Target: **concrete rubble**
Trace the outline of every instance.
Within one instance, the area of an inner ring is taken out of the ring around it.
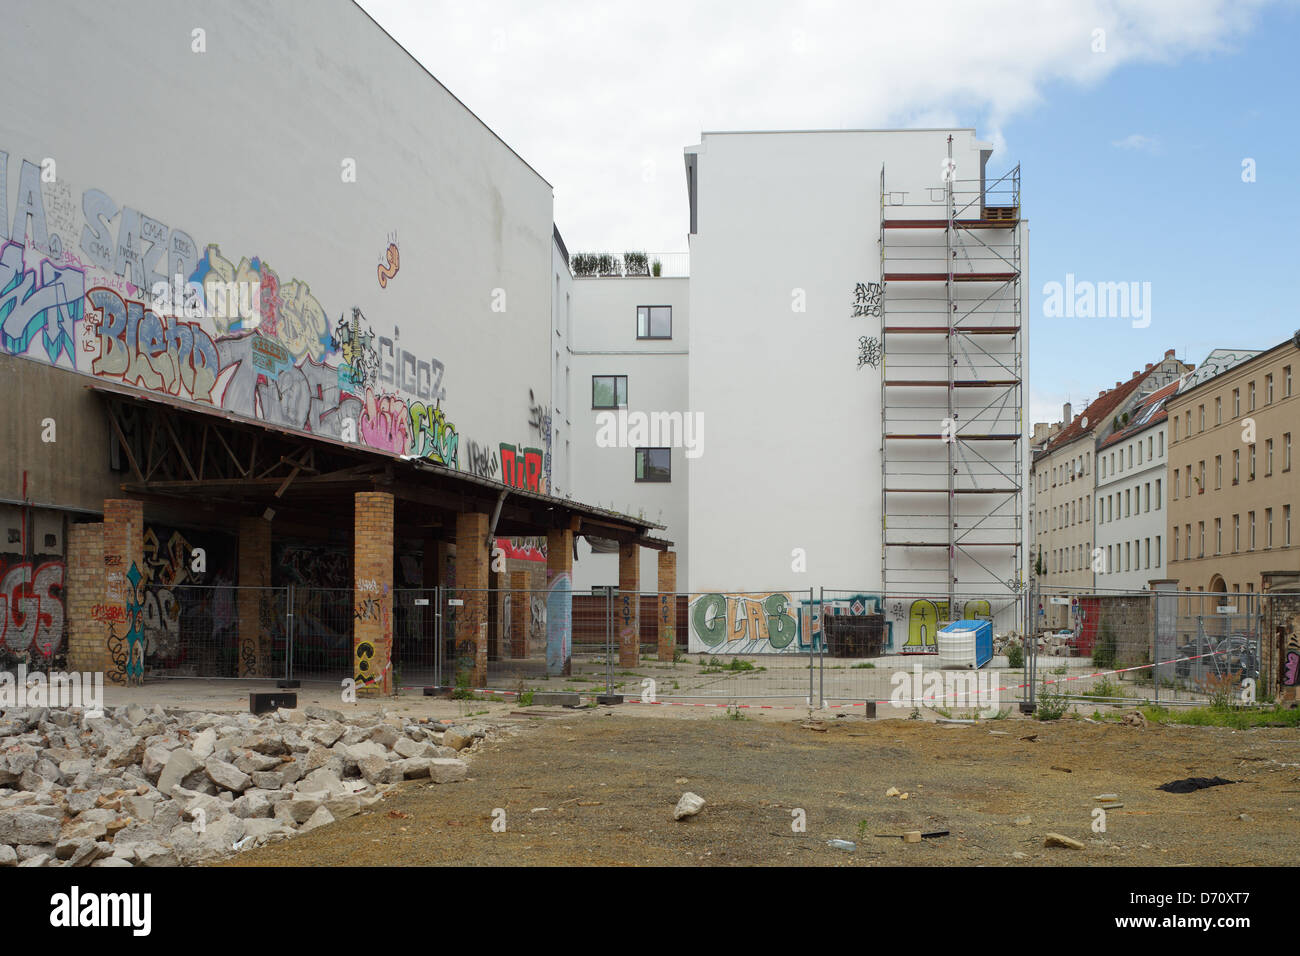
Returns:
[[[466,755],[490,733],[479,727],[445,725],[380,713],[345,714],[318,706],[263,715],[167,711],[133,705],[105,710],[102,716],[87,717],[78,709],[12,708],[0,714],[0,866],[174,866],[211,861],[303,833],[365,811],[406,779],[434,785],[467,779]]]

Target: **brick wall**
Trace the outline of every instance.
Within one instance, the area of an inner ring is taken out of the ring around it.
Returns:
[[[68,667],[73,671],[109,672],[113,670],[109,656],[106,629],[108,622],[102,619],[115,613],[108,610],[105,604],[104,527],[102,522],[71,525],[68,539],[65,584],[65,606],[68,623]],[[124,630],[124,624],[117,624],[118,633]]]
[[[573,554],[573,532],[567,528],[548,531],[546,622],[547,633],[546,654],[548,676],[569,676],[572,670],[573,622],[572,570]]]
[[[271,655],[271,616],[274,612],[275,597],[270,590],[272,565],[270,523],[259,517],[240,517],[237,558],[239,588],[236,603],[238,626],[238,673],[240,677],[270,677]]]
[[[354,497],[354,677],[358,694],[390,694],[393,689],[392,658],[392,620],[394,553],[393,529],[394,519],[394,498],[387,492],[357,492]]]
[[[619,648],[619,661],[622,666],[634,666],[638,663],[640,643],[639,548],[636,544],[622,544],[619,550],[619,593],[616,606],[616,624]]]
[[[130,643],[128,625],[116,622],[131,620],[127,614],[128,605],[137,596],[129,578],[133,565],[139,574],[143,561],[143,533],[144,527],[142,502],[124,499],[106,499],[104,503],[103,541],[103,566],[105,578],[104,604],[106,613],[112,620],[100,622],[108,657],[106,679],[115,683],[126,683],[130,678],[139,679],[143,674],[144,636],[136,629],[139,640]]]
[[[471,668],[471,687],[484,687],[487,680],[487,639],[490,554],[486,544],[490,516],[484,513],[457,514],[456,525],[456,586],[459,590],[457,595],[465,604],[456,609],[456,665],[458,669]]]
[[[660,661],[673,661],[675,651],[676,609],[676,553],[669,551],[660,551],[657,558],[658,585],[657,642],[657,656]]]

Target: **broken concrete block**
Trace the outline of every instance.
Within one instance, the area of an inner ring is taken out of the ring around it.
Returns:
[[[170,754],[158,779],[157,787],[163,794],[170,795],[173,788],[184,781],[186,777],[204,768],[202,763],[190,750],[178,749]]]
[[[429,758],[429,775],[434,783],[439,784],[462,781],[468,776],[468,764],[463,760],[456,758]]]
[[[358,767],[366,781],[372,785],[391,784],[399,782],[403,779],[402,771],[395,764],[380,756],[368,756],[358,760]]]
[[[12,845],[19,844],[53,844],[60,838],[60,821],[45,815],[28,811],[18,811],[0,814],[0,843]]]
[[[306,832],[331,823],[335,822],[335,819],[327,808],[322,804],[300,828],[300,832]]]
[[[706,800],[692,792],[686,792],[680,798],[674,810],[674,820],[679,820],[696,815],[703,809]]]
[[[1085,844],[1077,840],[1055,833],[1046,833],[1044,841],[1044,846],[1049,847],[1061,847],[1079,850],[1085,849]]]
[[[251,783],[251,777],[230,763],[213,758],[209,758],[204,766],[209,778],[220,787],[238,793],[246,789]]]

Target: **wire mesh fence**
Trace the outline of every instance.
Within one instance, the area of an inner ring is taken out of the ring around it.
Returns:
[[[1017,705],[1126,706],[1137,704],[1197,704],[1268,699],[1280,668],[1267,594],[1046,589],[949,595],[886,595],[870,589],[661,593],[601,589],[574,591],[553,585],[547,588],[399,588],[391,591],[384,616],[393,688],[523,697],[543,691],[622,696],[645,702],[845,707],[872,705],[910,713],[923,706],[958,715],[997,714]],[[362,596],[352,588],[184,586],[142,589],[128,654],[141,660],[145,677],[337,681],[353,676]],[[954,633],[985,633],[957,652]],[[1065,626],[1044,627],[1049,606]]]

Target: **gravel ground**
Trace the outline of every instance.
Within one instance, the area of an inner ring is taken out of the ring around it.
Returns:
[[[228,861],[241,866],[401,865],[910,865],[975,864],[998,865],[1289,865],[1300,850],[1300,734],[1271,728],[1242,732],[1217,729],[1004,720],[957,726],[896,719],[737,720],[721,715],[675,719],[635,717],[604,709],[519,720],[526,732],[488,744],[472,760],[469,781],[437,787],[408,782],[369,812]],[[1174,779],[1217,775],[1241,782],[1186,794],[1169,794],[1154,788]],[[702,795],[708,803],[698,816],[676,823],[671,811],[685,790]],[[1107,812],[1105,833],[1093,832],[1094,795],[1115,793],[1124,807]],[[948,830],[950,835],[911,845],[875,834]],[[1084,850],[1043,847],[1044,833],[1057,832],[1085,843]],[[831,838],[857,842],[853,853],[826,846]],[[791,831],[796,807],[805,814],[806,832]],[[496,809],[504,810],[505,832],[491,830]],[[908,798],[884,795],[893,786]]]

